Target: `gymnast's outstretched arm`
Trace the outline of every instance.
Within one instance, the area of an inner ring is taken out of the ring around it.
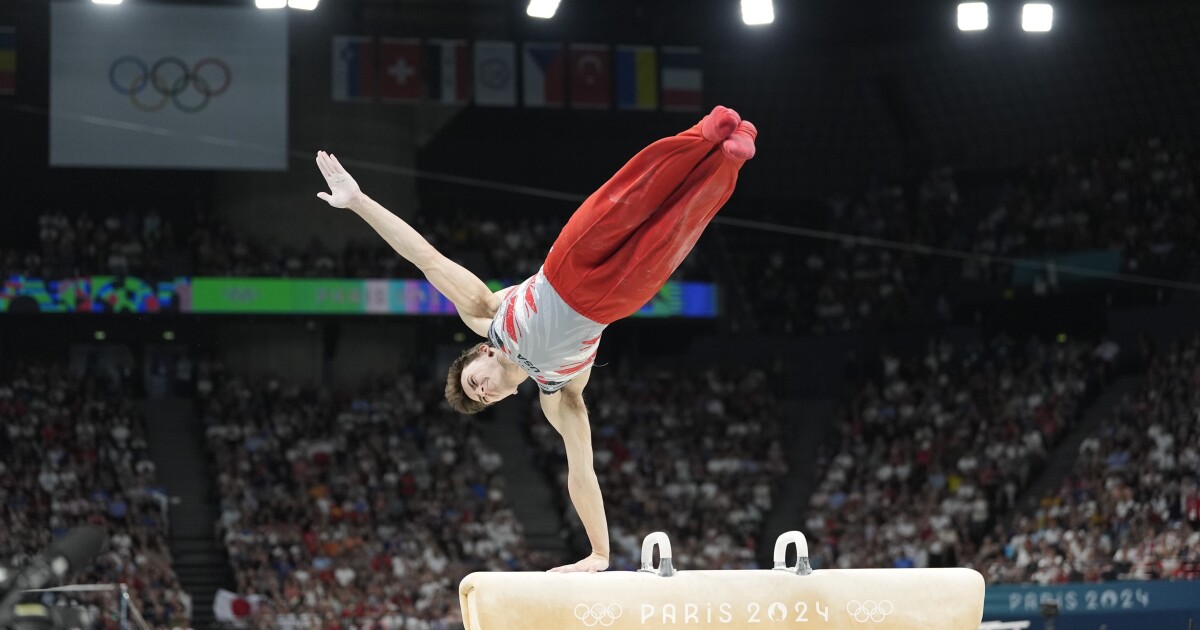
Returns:
[[[466,269],[441,254],[411,226],[363,193],[358,185],[332,154],[321,151],[317,153],[316,162],[332,193],[319,192],[317,196],[336,208],[349,208],[365,220],[404,258],[416,266],[436,289],[454,303],[460,316],[471,330],[486,338],[491,321],[500,305],[500,296],[492,292],[483,281]]]
[[[582,394],[590,375],[589,370],[579,375],[557,393],[549,395],[542,393],[540,399],[542,408],[547,418],[563,438],[568,464],[568,488],[571,500],[583,524],[592,547],[592,553],[581,561],[553,569],[552,572],[593,572],[608,569],[610,552],[608,531],[601,491],[593,466],[593,457],[590,426]]]

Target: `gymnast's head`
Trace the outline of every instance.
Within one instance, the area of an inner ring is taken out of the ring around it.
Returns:
[[[517,387],[508,388],[504,377],[507,358],[494,347],[485,343],[480,343],[468,349],[452,362],[448,371],[445,396],[452,408],[461,413],[468,414],[475,414],[492,404],[517,392]]]

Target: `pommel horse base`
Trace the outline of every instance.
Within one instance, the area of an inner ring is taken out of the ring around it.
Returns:
[[[677,571],[672,565],[669,539],[659,531],[647,537],[642,546],[642,571],[580,574],[478,572],[465,577],[459,589],[464,624],[467,630],[532,630],[682,628],[708,628],[762,630],[790,628],[920,630],[976,630],[981,624],[984,601],[984,579],[971,569],[894,569],[810,570],[807,544],[801,532],[791,531],[780,536],[775,546],[773,570],[727,571]],[[798,558],[796,566],[785,566],[786,547],[795,544]],[[652,566],[653,548],[658,545],[661,560],[658,568]]]

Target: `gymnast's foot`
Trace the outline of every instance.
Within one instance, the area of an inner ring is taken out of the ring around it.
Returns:
[[[737,128],[722,144],[722,151],[728,156],[735,159],[746,160],[753,158],[756,152],[755,141],[757,134],[756,127],[748,121],[741,121]]]
[[[737,112],[731,109],[717,105],[701,122],[702,135],[707,141],[717,143],[725,140],[736,130],[741,119]]]

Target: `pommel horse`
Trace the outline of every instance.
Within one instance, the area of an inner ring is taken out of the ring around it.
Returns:
[[[540,572],[477,572],[464,577],[459,589],[464,625],[467,630],[532,630],[684,628],[736,630],[779,630],[784,629],[977,630],[983,617],[984,581],[978,571],[962,568],[923,569],[811,569],[806,539],[799,531],[789,531],[776,539],[773,570],[677,570],[672,566],[670,541],[664,532],[654,532],[643,541],[641,571],[563,574]],[[792,544],[796,549],[796,565],[786,566],[786,550]],[[659,549],[660,564],[653,566],[653,548]]]

